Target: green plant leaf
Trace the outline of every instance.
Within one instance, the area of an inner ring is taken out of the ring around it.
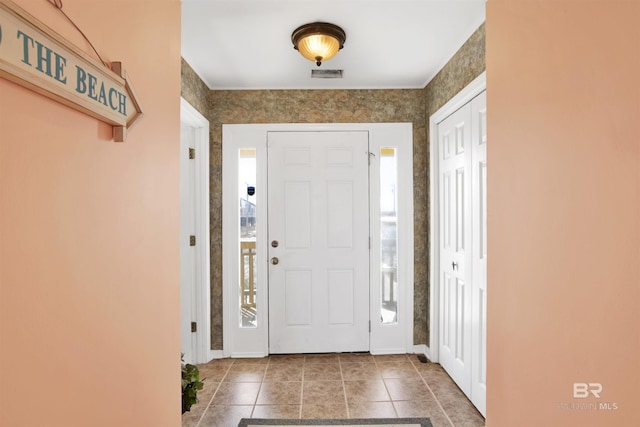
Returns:
[[[203,389],[204,383],[200,379],[199,370],[197,366],[192,364],[186,364],[182,362],[181,366],[182,374],[181,372],[182,380],[182,413],[189,411],[192,405],[198,402],[197,395],[197,391]],[[184,355],[182,353],[181,359],[182,361]]]

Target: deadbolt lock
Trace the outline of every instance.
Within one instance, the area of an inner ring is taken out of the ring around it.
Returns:
[[[279,242],[277,240],[273,240],[271,243],[271,245],[273,248],[277,248],[279,246]]]

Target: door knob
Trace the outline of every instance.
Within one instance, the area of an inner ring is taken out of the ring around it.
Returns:
[[[279,259],[277,257],[273,257],[270,262],[272,263],[270,264],[277,265],[279,263]]]

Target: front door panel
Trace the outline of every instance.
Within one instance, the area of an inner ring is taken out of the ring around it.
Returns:
[[[269,293],[269,345],[271,353],[300,353],[362,351],[369,351],[369,263],[368,132],[268,132],[268,149]]]

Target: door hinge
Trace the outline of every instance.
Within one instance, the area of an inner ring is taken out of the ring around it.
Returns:
[[[189,239],[189,242],[190,246],[195,246],[196,244],[196,237],[195,235],[191,235]]]
[[[191,332],[197,332],[197,323],[195,322],[191,322]]]
[[[195,159],[195,148],[189,148],[189,159]]]
[[[374,157],[375,157],[375,153],[371,152],[367,152],[368,156],[368,164],[371,165],[371,158]]]

